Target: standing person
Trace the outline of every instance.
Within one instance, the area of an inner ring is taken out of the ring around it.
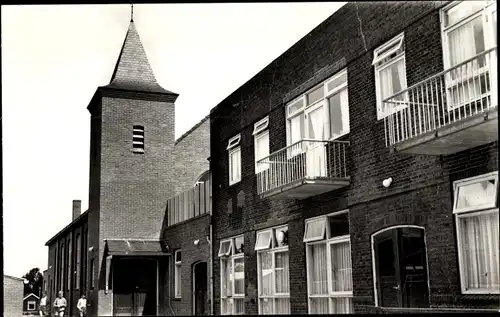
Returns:
[[[65,298],[63,296],[63,291],[59,291],[58,293],[58,297],[56,298],[54,302],[54,306],[56,311],[56,315],[59,317],[64,317],[64,314],[67,303]]]
[[[47,306],[47,296],[46,292],[43,292],[43,295],[41,299],[40,298],[39,307],[39,312],[40,316],[45,316],[47,313],[46,304]]]
[[[86,305],[87,307],[86,295],[84,294],[82,294],[80,299],[79,299],[77,304],[77,308],[79,312],[80,317],[82,317],[86,316]]]

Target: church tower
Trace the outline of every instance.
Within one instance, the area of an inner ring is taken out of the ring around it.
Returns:
[[[88,263],[89,280],[95,279],[95,289],[89,289],[89,300],[97,302],[98,306],[91,309],[92,315],[107,315],[111,310],[111,299],[104,294],[105,272],[104,239],[146,238],[160,232],[165,211],[166,201],[173,193],[173,163],[175,102],[178,94],[163,89],[157,82],[148,60],[132,18],[109,85],[98,87],[88,107],[91,117],[91,132],[88,235],[89,256]]]

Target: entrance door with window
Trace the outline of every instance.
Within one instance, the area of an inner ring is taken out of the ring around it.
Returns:
[[[194,297],[193,304],[194,308],[193,309],[194,315],[208,315],[208,305],[207,286],[208,282],[207,269],[207,262],[198,262],[193,267],[193,299]]]
[[[306,131],[305,135],[306,139],[317,140],[319,141],[305,141],[306,161],[306,169],[307,177],[327,177],[326,150],[326,146],[325,142],[319,142],[325,140],[325,113],[324,102],[319,102],[319,103],[310,107],[305,110]]]
[[[373,237],[373,241],[375,268],[375,285],[378,306],[387,307],[422,308],[429,307],[429,293],[428,288],[426,250],[424,239],[424,230],[420,228],[410,227],[397,227],[377,233]]]

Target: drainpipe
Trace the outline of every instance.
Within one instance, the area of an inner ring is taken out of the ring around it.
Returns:
[[[176,315],[171,305],[171,288],[172,282],[171,284],[172,279],[170,278],[172,278],[171,274],[172,268],[170,264],[173,261],[169,261],[168,266],[168,276],[169,274],[168,281],[168,305],[171,312],[173,316],[177,316]],[[171,257],[168,258],[171,259]]]
[[[212,236],[213,232],[211,220],[210,219],[209,234],[209,239],[210,239],[209,243],[210,253],[209,251],[210,271],[210,314],[213,315],[214,313],[214,286],[213,279],[214,281],[213,272],[213,251],[212,244],[213,238]]]

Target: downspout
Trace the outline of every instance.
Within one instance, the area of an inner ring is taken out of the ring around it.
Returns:
[[[172,269],[170,263],[173,261],[169,261],[168,266],[168,276],[169,274],[168,281],[168,305],[171,312],[173,316],[177,316],[176,315],[171,305],[171,283],[172,279],[171,278],[171,273]],[[168,258],[171,259],[171,256]]]
[[[209,270],[210,276],[210,314],[214,316],[214,278],[213,274],[214,270],[213,261],[213,248],[212,244],[213,238],[213,229],[212,220],[213,214],[212,191],[212,174],[213,173],[209,172],[210,188],[210,192],[209,190],[210,196],[209,202],[210,206],[210,214],[209,237],[209,245],[210,249],[209,252],[210,272]]]

